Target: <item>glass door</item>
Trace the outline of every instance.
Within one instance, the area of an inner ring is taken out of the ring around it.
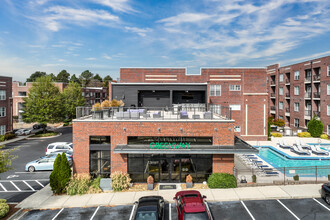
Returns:
[[[170,182],[170,168],[171,166],[170,161],[171,159],[169,158],[167,159],[160,159],[159,163],[160,165],[160,182]]]
[[[185,182],[186,181],[186,177],[189,173],[191,176],[195,176],[193,174],[195,173],[194,164],[193,166],[192,159],[190,158],[182,158],[181,161],[181,182]]]
[[[180,160],[179,158],[172,158],[171,161],[171,180],[169,181],[174,182],[180,182],[180,169],[181,165]]]

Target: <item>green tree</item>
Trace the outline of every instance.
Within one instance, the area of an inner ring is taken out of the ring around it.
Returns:
[[[98,74],[97,74],[92,78],[101,82],[102,82],[102,77]]]
[[[48,75],[51,77],[52,81],[56,82],[54,81],[56,81],[56,76],[52,73]]]
[[[108,75],[104,77],[103,82],[103,87],[104,87],[108,88],[109,86],[109,82],[113,81],[112,80],[112,79],[113,78]]]
[[[14,150],[11,149],[11,150],[0,150],[0,173],[2,173],[12,169],[11,166],[12,160],[13,160],[18,157],[11,154]],[[1,149],[5,146],[3,144],[0,148]]]
[[[66,154],[63,152],[61,156],[60,170],[58,184],[59,182],[59,191],[63,193],[66,191],[66,187],[70,180],[71,176],[71,169],[68,162]]]
[[[79,78],[80,82],[81,82],[83,87],[86,87],[89,83],[91,80],[93,76],[93,72],[92,74],[89,70],[84,70],[86,71],[82,72]]]
[[[85,99],[82,95],[82,90],[80,84],[79,84],[75,82],[70,82],[66,88],[64,90],[62,94],[63,98],[64,107],[65,111],[65,116],[66,118],[71,120],[76,117],[76,107],[85,105]]]
[[[49,177],[51,189],[52,189],[53,193],[58,194],[62,191],[60,190],[59,185],[59,181],[61,169],[61,162],[62,158],[60,154],[58,154],[56,158],[53,166],[53,170]]]
[[[48,75],[45,73],[47,72],[43,72],[37,71],[35,73],[31,74],[29,78],[28,77],[26,81],[29,82],[35,82],[37,78]]]
[[[311,135],[313,137],[320,137],[322,135],[324,127],[323,123],[320,121],[316,115],[314,115],[312,119],[312,120],[309,121],[307,125],[308,131]]]
[[[65,70],[61,70],[63,71],[59,72],[56,78],[56,81],[59,82],[67,83],[69,82],[70,74],[71,73],[69,73]]]
[[[75,82],[81,85],[80,81],[79,80],[76,76],[77,75],[73,74],[70,79],[70,82]]]
[[[23,98],[25,102],[24,108],[23,119],[24,122],[31,123],[36,122],[44,124],[51,123],[56,123],[62,121],[63,117],[63,111],[62,96],[58,88],[54,84],[51,80],[51,76],[45,76],[37,79],[33,84],[29,91],[28,96]]]

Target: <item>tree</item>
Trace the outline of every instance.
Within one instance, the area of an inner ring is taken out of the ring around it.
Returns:
[[[320,121],[316,115],[314,115],[312,119],[312,120],[309,121],[307,125],[308,131],[311,135],[313,137],[320,137],[323,132],[324,126],[322,122]]]
[[[113,78],[108,75],[104,77],[103,82],[103,87],[104,87],[108,88],[109,86],[109,82],[113,81],[112,80],[112,79]]]
[[[76,117],[76,107],[85,105],[85,99],[82,95],[81,88],[80,84],[79,84],[75,82],[70,82],[66,88],[64,90],[62,94],[63,98],[64,107],[65,111],[65,116],[66,118],[71,120]]]
[[[63,117],[63,112],[62,97],[58,88],[54,84],[51,80],[51,76],[45,76],[37,79],[33,84],[29,92],[28,96],[23,98],[25,102],[23,109],[24,113],[23,114],[23,121],[29,123],[37,122],[43,124],[52,123],[56,123],[62,121]]]
[[[50,79],[55,82],[56,80],[56,76],[52,73],[48,75],[52,78]]]
[[[102,82],[102,77],[98,74],[97,74],[92,78],[101,82]]]
[[[81,85],[80,81],[79,80],[76,76],[77,75],[73,74],[70,79],[70,82],[75,82]]]
[[[66,154],[63,152],[61,156],[60,170],[59,177],[59,188],[60,192],[64,193],[66,191],[66,187],[70,180],[71,176],[71,168],[70,168]]]
[[[69,81],[70,73],[69,73],[65,70],[61,70],[63,71],[59,72],[56,78],[56,81],[59,82],[68,83]]]
[[[61,170],[61,162],[62,158],[60,154],[58,154],[56,158],[53,166],[53,170],[49,177],[51,189],[52,189],[53,193],[59,194],[60,193],[59,184],[59,177]]]
[[[93,77],[93,72],[92,74],[89,70],[85,70],[85,71],[81,73],[80,78],[79,76],[80,82],[81,82],[83,87],[86,87],[89,83],[92,77]]]
[[[2,173],[12,169],[11,166],[11,162],[18,156],[15,156],[11,154],[14,150],[11,149],[11,150],[0,150],[0,173]],[[1,149],[5,146],[3,144],[0,148]]]
[[[47,72],[43,72],[37,71],[35,73],[31,74],[32,75],[28,78],[27,79],[26,81],[29,82],[35,82],[37,78],[48,75],[45,73]]]

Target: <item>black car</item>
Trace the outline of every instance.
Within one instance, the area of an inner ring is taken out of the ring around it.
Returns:
[[[137,220],[163,220],[165,211],[164,213],[165,203],[163,197],[159,196],[144,196],[146,197],[142,197],[136,202],[134,207],[135,209],[132,219]]]
[[[46,125],[44,124],[34,124],[33,127],[34,130],[38,129],[42,129],[46,128]]]
[[[322,185],[321,192],[321,196],[330,206],[330,183],[325,183]]]

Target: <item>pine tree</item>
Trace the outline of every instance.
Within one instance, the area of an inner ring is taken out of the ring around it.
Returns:
[[[59,184],[59,188],[60,192],[64,193],[66,191],[66,187],[69,181],[70,181],[71,175],[71,169],[68,162],[66,154],[63,152],[61,156],[61,162],[60,166],[59,181],[58,179]]]
[[[53,193],[58,194],[60,193],[59,184],[59,177],[61,170],[61,164],[62,158],[60,154],[58,154],[55,160],[52,173],[51,174],[49,180],[50,178],[50,185],[53,192]]]

